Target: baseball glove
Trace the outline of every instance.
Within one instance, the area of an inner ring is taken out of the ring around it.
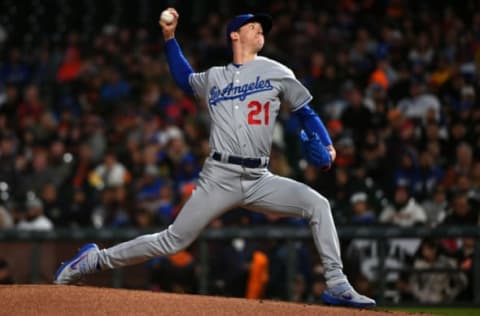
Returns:
[[[315,133],[309,136],[304,130],[301,130],[300,135],[301,145],[303,154],[307,161],[311,164],[324,170],[328,170],[332,163],[332,158],[326,146],[324,146],[320,140],[319,136]]]

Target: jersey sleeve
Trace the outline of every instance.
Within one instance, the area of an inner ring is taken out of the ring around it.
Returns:
[[[194,73],[190,74],[189,79],[190,86],[191,86],[196,97],[203,97],[206,95],[207,83],[207,72],[202,72],[200,73]]]
[[[282,86],[281,97],[282,101],[287,103],[291,111],[295,111],[312,100],[312,96],[308,90],[301,82],[297,80],[292,72],[289,70],[281,80],[281,88]]]

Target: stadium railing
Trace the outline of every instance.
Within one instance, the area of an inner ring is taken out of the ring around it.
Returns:
[[[476,226],[446,226],[433,228],[421,227],[404,228],[387,226],[347,227],[338,227],[339,239],[371,239],[377,241],[379,262],[377,269],[377,300],[380,305],[389,305],[384,296],[386,288],[386,273],[396,270],[385,267],[386,251],[388,241],[394,238],[454,238],[469,237],[475,239],[475,247],[473,259],[473,280],[469,280],[473,285],[474,298],[471,305],[480,305],[480,228]],[[308,228],[287,227],[269,227],[261,227],[237,228],[233,227],[205,230],[198,239],[200,272],[198,281],[200,294],[208,294],[209,284],[209,258],[208,243],[212,241],[220,241],[236,238],[281,240],[285,242],[288,250],[287,261],[287,275],[286,279],[289,298],[293,296],[293,284],[296,272],[296,251],[295,242],[308,240],[312,239],[311,232]],[[143,234],[156,232],[160,229],[150,230],[141,230],[133,228],[109,229],[61,229],[45,232],[10,230],[0,230],[0,246],[13,242],[31,243],[30,283],[39,283],[40,277],[41,245],[46,242],[93,241],[116,243],[122,241],[131,239]],[[122,287],[123,276],[122,269],[113,270],[111,287]],[[0,252],[0,256],[8,259],[9,254]],[[433,272],[429,269],[422,272]],[[418,274],[423,271],[413,271]]]

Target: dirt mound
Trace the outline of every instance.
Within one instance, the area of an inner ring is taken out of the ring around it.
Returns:
[[[193,295],[157,293],[144,291],[78,286],[34,285],[15,285],[11,286],[0,286],[0,315],[114,315],[118,316],[123,315],[206,315],[210,316],[223,315],[273,315],[277,316],[286,315],[338,315],[361,316],[372,315],[376,316],[385,315],[396,316],[413,314],[375,310],[365,310],[314,305],[299,304],[274,301],[268,301]]]

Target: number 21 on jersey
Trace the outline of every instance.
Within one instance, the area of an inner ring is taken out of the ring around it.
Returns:
[[[263,105],[258,101],[252,101],[247,105],[250,110],[248,114],[248,124],[251,125],[259,125],[263,124],[267,125],[269,124],[269,120],[270,112],[269,113],[270,104],[268,101],[264,104]]]

